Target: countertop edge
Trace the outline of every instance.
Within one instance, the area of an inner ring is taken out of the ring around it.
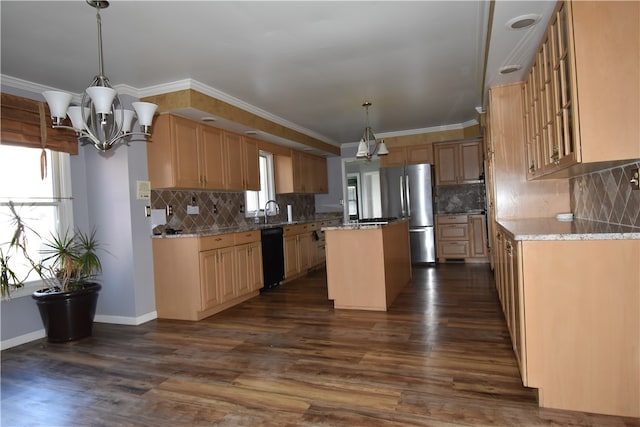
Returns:
[[[519,219],[499,220],[495,221],[515,240],[522,241],[542,241],[565,240],[575,241],[582,240],[640,240],[640,228],[579,219],[572,221],[558,221],[554,218],[533,218],[529,219]],[[617,229],[622,231],[612,231]]]

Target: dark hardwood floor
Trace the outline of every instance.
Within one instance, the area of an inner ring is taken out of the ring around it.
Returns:
[[[335,311],[326,297],[326,277],[323,270],[313,273],[200,322],[156,320],[137,327],[96,323],[93,337],[67,344],[50,344],[43,339],[2,352],[2,426],[461,426],[524,426],[551,425],[609,426],[640,425],[640,420],[538,408],[535,390],[523,388],[493,283],[493,276],[486,265],[442,264],[436,267],[415,267],[413,281],[407,286],[388,312]]]

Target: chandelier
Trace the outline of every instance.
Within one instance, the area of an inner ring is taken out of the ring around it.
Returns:
[[[109,7],[109,1],[99,1],[85,0],[88,4],[96,9],[96,15],[98,38],[99,73],[84,93],[80,106],[70,106],[72,95],[68,93],[56,91],[44,91],[43,95],[48,103],[54,128],[73,129],[78,137],[78,142],[82,145],[92,144],[97,150],[104,152],[119,144],[128,145],[132,135],[150,136],[150,128],[157,105],[145,102],[132,102],[135,111],[124,109],[117,94],[104,74],[103,65],[102,38],[100,10]],[[131,132],[134,115],[137,116],[140,132]],[[68,115],[72,126],[67,126],[62,123]]]
[[[362,105],[366,110],[366,126],[362,137],[360,141],[356,155],[356,158],[365,158],[369,161],[374,154],[377,154],[378,156],[390,154],[383,139],[378,142],[372,129],[369,124],[369,108],[373,103],[366,101]],[[373,143],[373,150],[371,150],[371,146]]]

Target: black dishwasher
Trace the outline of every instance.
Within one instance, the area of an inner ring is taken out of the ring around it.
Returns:
[[[284,266],[283,243],[283,231],[282,227],[270,227],[261,230],[262,256],[264,284],[263,291],[279,285],[284,278]]]

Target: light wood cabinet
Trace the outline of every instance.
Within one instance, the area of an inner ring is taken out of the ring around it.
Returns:
[[[263,285],[262,260],[261,245],[259,241],[252,243],[247,243],[236,245],[234,249],[235,259],[236,285],[234,291],[234,296],[238,296],[260,289]]]
[[[406,164],[433,164],[433,144],[422,144],[420,145],[412,145],[406,147]]]
[[[214,314],[259,294],[263,279],[260,237],[260,230],[248,232],[199,237],[156,238],[152,240],[154,263],[154,273],[156,300],[156,309],[159,318],[190,320],[199,320]]]
[[[389,153],[383,156],[379,156],[381,168],[382,167],[402,166],[406,164],[407,159],[406,146],[392,146],[388,148]]]
[[[433,149],[433,143],[426,143],[424,144],[420,144],[404,146],[396,146],[388,147],[389,154],[379,157],[381,167],[401,166],[409,164],[434,164]]]
[[[314,231],[317,233],[318,224],[314,223],[308,223],[304,224],[294,224],[283,227],[283,245],[285,265],[285,280],[289,280],[298,276],[306,274],[311,268],[315,267],[324,261],[324,254],[321,256],[318,255],[319,248],[318,241],[315,240]],[[324,252],[324,245],[322,249]]]
[[[301,193],[311,194],[318,193],[326,193],[328,189],[326,159],[322,157],[310,155],[295,150],[291,150],[291,155],[276,154],[275,159],[275,168],[276,194]]]
[[[566,177],[608,167],[640,157],[640,106],[637,96],[629,98],[627,94],[640,92],[640,79],[630,77],[640,74],[640,31],[638,25],[640,6],[637,2],[559,2],[548,26],[546,36],[542,41],[523,87],[523,111],[528,177],[532,179],[540,177]],[[602,90],[602,81],[607,81],[607,90]]]
[[[435,171],[436,177],[436,185],[448,185],[478,183],[483,182],[483,148],[481,140],[434,144]]]
[[[485,215],[469,215],[468,218],[470,241],[470,257],[479,258],[484,258],[488,257],[487,234],[487,223]]]
[[[474,215],[461,214],[457,215],[436,215],[436,242],[437,256],[440,261],[463,259],[468,262],[487,262],[488,258],[486,232],[486,220],[485,215]]]
[[[539,389],[539,405],[545,407],[591,412],[631,417],[640,417],[640,361],[637,351],[640,345],[640,288],[636,279],[638,273],[637,260],[640,255],[640,242],[636,240],[515,240],[511,233],[498,224],[496,228],[497,253],[496,272],[496,284],[524,385]]]
[[[214,190],[238,190],[259,189],[258,145],[253,141],[245,141],[242,136],[170,114],[163,114],[158,117],[155,123],[152,137],[147,146],[147,156],[149,175],[152,188],[190,188]]]
[[[258,191],[260,190],[260,178],[259,155],[258,141],[254,139],[245,137],[244,136],[242,165],[243,171],[243,187],[245,190]]]

